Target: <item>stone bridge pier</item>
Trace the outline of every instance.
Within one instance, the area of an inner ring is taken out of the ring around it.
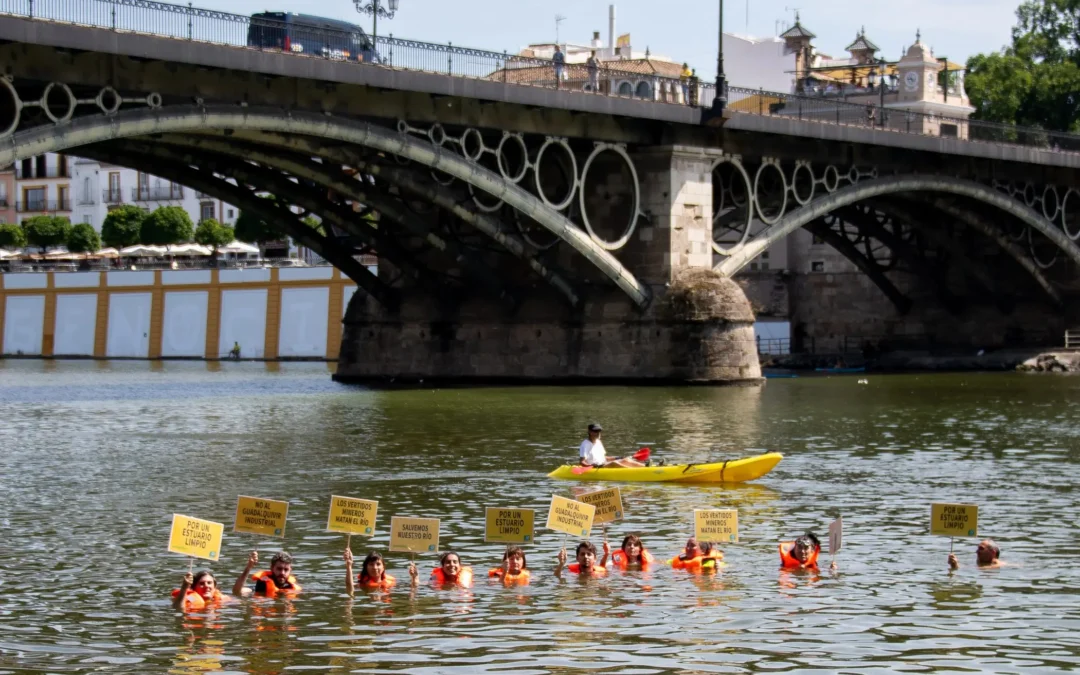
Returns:
[[[587,249],[585,255],[551,248],[532,261],[532,274],[520,260],[516,269],[499,268],[497,277],[527,283],[530,290],[515,299],[480,286],[457,296],[433,293],[385,258],[380,258],[379,276],[400,290],[399,302],[388,307],[363,292],[355,294],[345,315],[343,341],[336,379],[345,382],[456,382],[709,383],[761,383],[751,307],[738,284],[712,270],[712,171],[718,152],[681,146],[653,147],[630,154],[613,145],[610,152],[597,154],[579,187],[577,218],[588,224],[568,234],[601,246]],[[597,258],[610,259],[626,283],[616,284],[594,263]],[[560,284],[530,282],[536,271],[562,280]],[[544,249],[539,233],[522,230],[525,241]]]

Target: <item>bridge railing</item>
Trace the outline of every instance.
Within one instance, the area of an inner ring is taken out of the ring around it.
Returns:
[[[1080,330],[1066,330],[1065,332],[1064,347],[1067,349],[1080,349]]]
[[[734,112],[780,117],[833,124],[859,126],[901,133],[956,138],[964,140],[1017,145],[1067,152],[1080,152],[1080,135],[971,119],[901,110],[877,105],[871,102],[857,103],[831,97],[798,95],[729,86],[727,108]],[[705,88],[700,99],[703,105],[711,105],[714,97],[715,87]]]
[[[319,58],[547,88],[558,88],[667,103],[712,106],[716,88],[708,83],[640,72],[611,61],[601,62],[594,78],[583,63],[568,63],[559,68],[549,59],[381,36],[374,43],[364,31],[308,27],[268,19],[149,0],[0,0],[0,14],[249,49],[289,53],[301,58]],[[1018,145],[1068,152],[1080,152],[1080,135],[887,108],[871,103],[854,103],[837,97],[801,95],[728,87],[728,108],[735,112],[783,117],[823,123],[872,127],[899,133],[952,137],[965,140]]]

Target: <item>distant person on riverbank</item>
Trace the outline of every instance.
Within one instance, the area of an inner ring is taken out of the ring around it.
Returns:
[[[473,580],[473,572],[471,567],[462,565],[459,555],[452,551],[447,551],[440,557],[440,566],[431,572],[430,579],[438,587],[455,586],[465,588],[471,587]],[[409,570],[411,581],[414,586],[418,584],[418,572],[414,563],[410,563]]]
[[[243,571],[234,583],[233,594],[237,596],[246,597],[254,594],[272,597],[279,593],[294,595],[300,592],[301,588],[295,577],[291,574],[294,560],[291,555],[283,551],[277,553],[271,558],[270,569],[251,574],[252,569],[258,564],[259,557],[257,551],[252,551],[249,555],[248,561]],[[245,585],[249,576],[256,582],[253,590]]]
[[[388,590],[396,584],[396,579],[385,572],[385,562],[380,553],[372,551],[366,556],[363,562],[360,574],[356,577],[355,584],[359,585],[361,589],[369,591],[376,590]],[[344,552],[344,560],[346,568],[346,591],[349,595],[353,595],[355,590],[353,571],[353,555],[350,548],[346,548]]]
[[[499,567],[491,569],[487,575],[491,578],[497,578],[508,585],[512,584],[527,585],[530,580],[531,574],[527,567],[525,552],[521,547],[513,546],[504,551],[503,564]]]
[[[629,534],[624,537],[619,550],[615,551],[611,556],[611,565],[624,570],[632,566],[643,568],[654,562],[653,556],[645,548],[639,536],[635,534]],[[604,554],[600,561],[600,566],[606,568],[610,551],[609,546],[605,541],[604,546]]]
[[[581,466],[590,467],[601,467],[607,462],[605,449],[601,440],[602,428],[600,424],[592,423],[587,426],[587,439],[583,440],[579,447],[579,457]]]
[[[819,539],[813,533],[809,532],[791,542],[784,542],[779,545],[779,552],[782,568],[789,569],[809,569],[814,570],[818,569],[817,560],[822,548]]]
[[[1005,564],[1000,559],[1000,549],[992,539],[986,539],[979,543],[976,549],[976,556],[977,566],[981,568],[986,568],[999,567]],[[955,570],[959,569],[960,565],[957,557],[954,553],[950,553],[948,557],[948,564],[951,570]]]
[[[567,556],[565,548],[561,549],[557,559],[558,563],[554,573],[560,577],[564,569],[573,574],[593,577],[606,575],[607,571],[605,567],[597,564],[597,548],[590,542],[585,541],[578,544],[575,554],[576,562],[567,565]]]
[[[241,348],[238,342],[234,341],[234,345],[229,353],[229,357],[237,361],[240,357],[241,352]]]
[[[190,572],[184,575],[181,587],[172,592],[173,606],[178,609],[189,610],[200,610],[210,606],[215,606],[231,600],[230,596],[226,596],[220,592],[214,575],[209,570],[201,570],[193,576]]]

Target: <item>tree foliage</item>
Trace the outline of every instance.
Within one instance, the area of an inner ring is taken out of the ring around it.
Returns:
[[[25,232],[20,226],[13,224],[0,224],[0,248],[11,249],[20,249],[26,246],[27,242]]]
[[[1024,0],[1019,7],[1010,45],[995,53],[974,55],[967,60],[966,89],[972,104],[977,109],[972,118],[1063,131],[1080,131],[1080,0]]]
[[[192,239],[194,232],[193,224],[186,210],[178,206],[161,206],[146,216],[141,225],[140,234],[141,243],[155,245],[170,245],[186,242]]]
[[[94,228],[90,224],[83,223],[74,225],[71,229],[67,239],[67,247],[70,252],[80,253],[97,251],[100,247],[101,243],[100,237]]]
[[[105,245],[119,249],[136,244],[140,242],[142,221],[148,216],[143,209],[133,205],[124,205],[110,211],[103,222],[101,238]]]
[[[66,244],[71,227],[69,220],[65,217],[44,215],[38,215],[26,219],[21,224],[28,244],[40,247],[44,250],[48,247],[54,247]]]
[[[267,223],[256,215],[246,210],[241,210],[235,224],[235,238],[241,241],[253,244],[260,244],[285,238],[286,234],[281,228]]]
[[[194,238],[196,242],[202,245],[211,247],[216,250],[219,246],[224,246],[232,242],[234,238],[234,232],[233,228],[222,224],[214,219],[203,219],[199,224],[195,231]]]

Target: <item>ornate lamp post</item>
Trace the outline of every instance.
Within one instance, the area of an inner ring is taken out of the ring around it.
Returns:
[[[399,6],[399,0],[371,0],[366,4],[361,0],[354,0],[355,7],[358,12],[362,14],[367,14],[373,16],[372,41],[372,49],[376,51],[377,29],[378,18],[381,17],[389,19],[393,18]]]
[[[718,0],[719,4],[718,57],[717,74],[715,83],[716,95],[713,102],[712,110],[714,115],[721,115],[725,108],[727,101],[727,95],[726,80],[724,71],[723,44],[723,0]]]

